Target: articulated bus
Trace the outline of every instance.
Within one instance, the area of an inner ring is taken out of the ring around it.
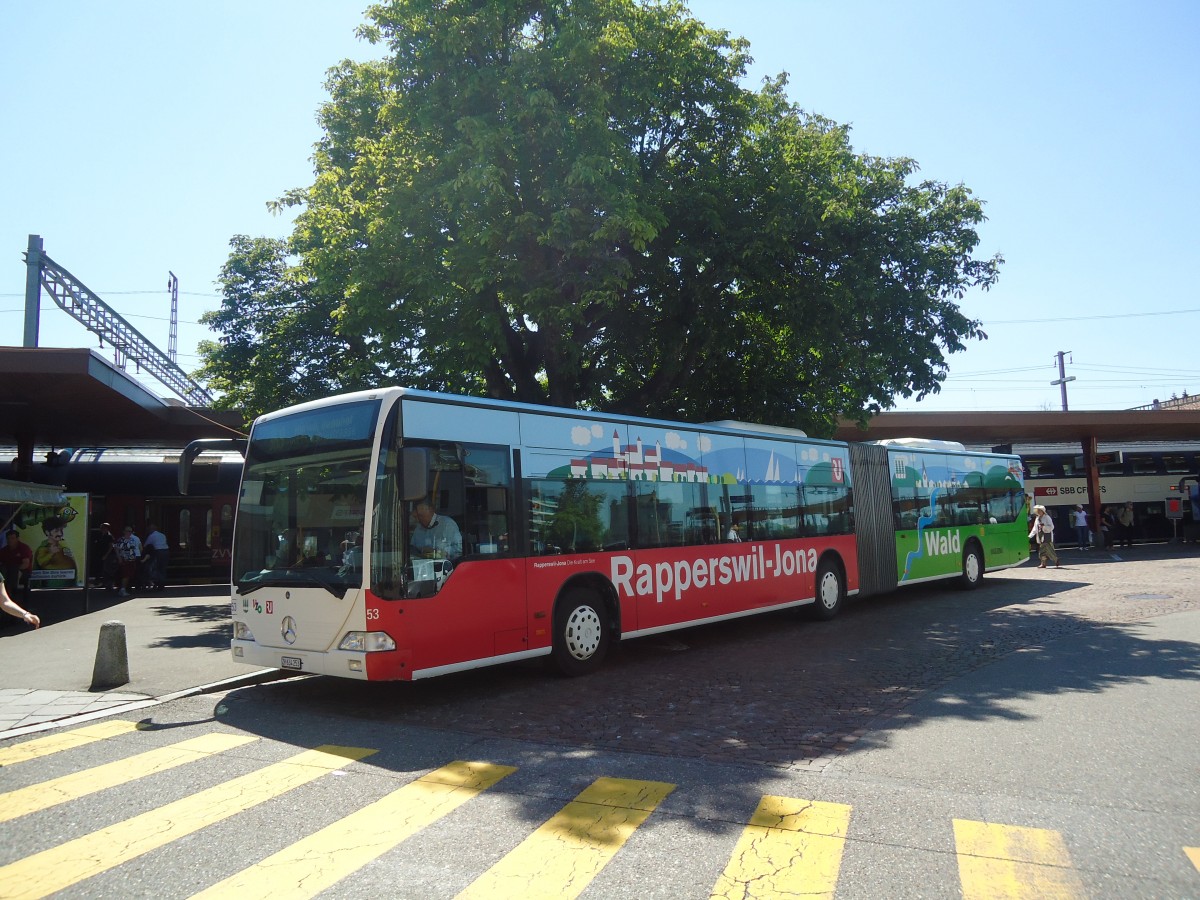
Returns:
[[[847,596],[879,594],[905,584],[952,578],[972,588],[986,571],[1018,565],[1028,558],[1027,505],[1019,457],[967,452],[946,442],[847,443],[807,438],[801,431],[731,422],[697,425],[388,388],[308,403],[258,418],[249,437],[234,529],[232,602],[234,659],[247,664],[369,680],[409,680],[542,656],[564,675],[583,675],[598,666],[612,642],[789,607],[806,607],[819,619],[835,616]]]

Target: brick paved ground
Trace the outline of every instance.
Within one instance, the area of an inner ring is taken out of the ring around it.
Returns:
[[[1138,676],[1127,661],[1153,659],[1154,672],[1200,673],[1193,649],[1142,641],[1125,626],[1143,619],[1200,607],[1200,550],[1194,545],[1151,545],[1121,552],[1123,559],[1101,552],[1063,551],[1063,568],[1041,570],[1031,564],[987,576],[979,589],[967,593],[944,585],[922,586],[850,603],[838,619],[821,624],[790,613],[766,615],[626,643],[596,675],[579,679],[556,678],[534,664],[499,667],[414,684],[360,684],[328,679],[301,679],[258,688],[252,701],[245,692],[228,697],[232,714],[252,712],[242,704],[298,705],[308,711],[443,728],[481,735],[817,771],[861,741],[886,742],[889,731],[909,721],[911,701],[1007,654],[1029,651],[1068,634],[1086,633],[1104,662],[1086,672],[1057,672],[1047,690],[1101,690],[1107,680]],[[958,698],[968,715],[1001,714],[998,707],[1010,694],[999,684],[991,695]]]

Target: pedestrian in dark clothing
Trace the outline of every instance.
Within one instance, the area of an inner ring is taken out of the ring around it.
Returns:
[[[1119,529],[1119,538],[1121,546],[1128,547],[1132,547],[1133,543],[1134,527],[1135,521],[1132,501],[1127,501],[1123,508],[1119,512],[1117,517]]]

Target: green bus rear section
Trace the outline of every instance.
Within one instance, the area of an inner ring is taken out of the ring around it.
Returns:
[[[959,575],[965,555],[973,543],[979,547],[984,570],[1014,566],[1028,557],[1027,521],[1028,509],[1020,458],[968,452],[948,452],[909,447],[889,447],[888,456],[894,521],[896,529],[896,563],[898,584]]]
[[[903,584],[956,576],[961,573],[964,553],[971,541],[977,542],[981,549],[984,568],[988,570],[1014,566],[1029,558],[1029,543],[1023,513],[1019,520],[1003,524],[969,525],[924,529],[920,535],[921,541],[920,553],[916,554],[918,535],[917,529],[896,531],[896,562],[898,583]]]

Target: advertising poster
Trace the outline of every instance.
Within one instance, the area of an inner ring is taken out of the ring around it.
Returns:
[[[33,550],[33,565],[30,584],[34,588],[84,587],[86,576],[86,555],[88,543],[87,494],[66,494],[67,503],[60,506],[25,506],[11,524],[18,532],[20,541]]]

